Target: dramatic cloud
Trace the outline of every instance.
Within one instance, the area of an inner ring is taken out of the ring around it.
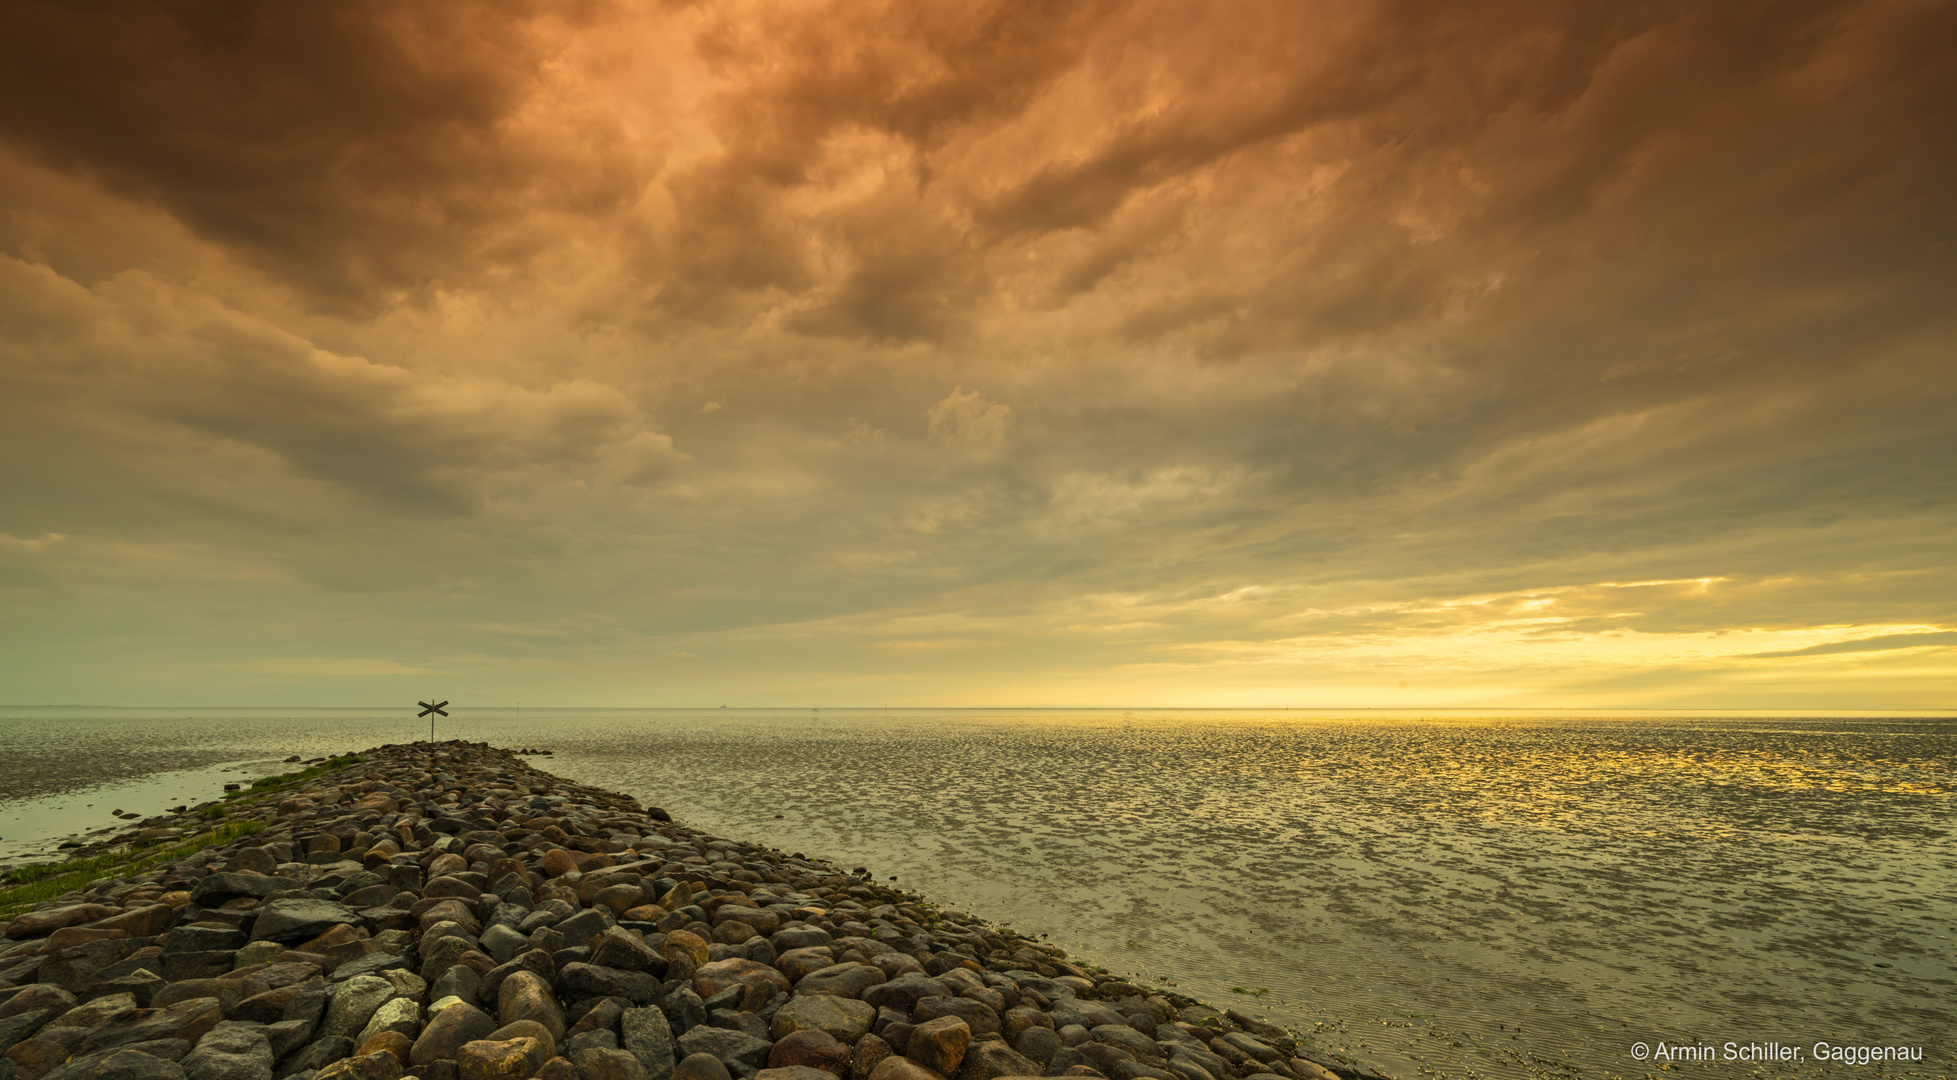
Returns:
[[[827,701],[1903,707],[1946,703],[1952,690],[1957,381],[1957,5],[1921,0],[1763,4],[1251,3],[1224,11],[1140,0],[944,3],[776,2],[265,5],[116,1],[10,4],[0,18],[0,592],[10,614],[0,686],[9,700],[379,700],[434,672],[480,698],[632,703]]]

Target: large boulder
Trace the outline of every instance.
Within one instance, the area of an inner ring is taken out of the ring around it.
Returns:
[[[676,1043],[667,1019],[658,1007],[624,1009],[620,1019],[623,1048],[638,1059],[648,1075],[656,1080],[671,1073],[676,1064]]]
[[[307,941],[340,924],[360,925],[361,919],[356,913],[335,902],[315,897],[284,897],[268,901],[257,909],[251,936],[253,941],[268,940],[291,944]]]
[[[871,1029],[877,1018],[877,1010],[863,1001],[829,995],[798,995],[779,1007],[771,1021],[771,1034],[778,1040],[798,1031],[819,1030],[845,1044],[853,1044]]]
[[[271,1080],[275,1057],[268,1038],[260,1025],[233,1021],[217,1024],[180,1063],[188,1080]]]

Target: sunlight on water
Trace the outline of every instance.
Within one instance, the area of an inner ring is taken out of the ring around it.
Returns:
[[[1634,1041],[1878,1042],[1928,1046],[1929,1062],[1890,1075],[1947,1073],[1957,1001],[1957,850],[1950,838],[1957,722],[1941,717],[1684,717],[1072,712],[670,711],[463,712],[440,735],[556,749],[539,767],[630,793],[708,831],[828,857],[1056,942],[1112,969],[1296,1026],[1395,1075],[1645,1075],[1627,1051]],[[144,773],[289,752],[317,756],[417,735],[396,713],[40,715],[0,712],[1,790],[42,795]],[[1683,1066],[1704,1075],[1754,1075],[1751,1065]],[[75,756],[77,738],[115,746],[108,754]],[[1789,1075],[1828,1075],[1812,1063]]]

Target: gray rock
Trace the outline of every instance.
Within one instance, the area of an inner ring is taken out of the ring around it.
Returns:
[[[1185,1060],[1204,1070],[1214,1077],[1231,1077],[1235,1075],[1235,1070],[1227,1060],[1206,1048],[1177,1044],[1171,1052],[1171,1064],[1180,1059]]]
[[[356,1047],[350,1038],[339,1036],[327,1036],[315,1040],[281,1063],[275,1074],[281,1078],[287,1078],[303,1072],[312,1072],[349,1056]]]
[[[1100,1002],[1072,998],[1054,1001],[1051,1012],[1056,1028],[1071,1025],[1078,1025],[1091,1029],[1105,1025],[1127,1025],[1127,1018],[1117,1010]]]
[[[878,1011],[865,1002],[831,995],[798,995],[781,1006],[773,1015],[770,1026],[770,1034],[777,1040],[799,1030],[821,1030],[844,1044],[852,1044],[863,1035],[869,1032],[877,1019]]]
[[[709,1016],[709,1026],[738,1031],[764,1041],[771,1041],[769,1025],[756,1014],[751,1012],[730,1010],[716,1010]]]
[[[179,1065],[167,1059],[127,1048],[121,1048],[71,1061],[48,1072],[42,1080],[151,1080],[185,1080],[186,1073]]]
[[[233,873],[217,873],[199,880],[191,895],[192,902],[203,908],[215,908],[230,900],[248,897],[262,899],[275,891],[290,888],[293,882],[287,878]]]
[[[1226,1044],[1260,1061],[1268,1063],[1276,1061],[1282,1056],[1275,1048],[1256,1036],[1241,1032],[1230,1032],[1219,1036]]]
[[[648,1075],[655,1078],[663,1077],[672,1072],[676,1063],[676,1043],[666,1016],[659,1008],[627,1008],[621,1016],[622,1048],[634,1055],[639,1061]]]
[[[804,924],[797,924],[782,928],[767,939],[779,955],[794,949],[829,945],[833,938],[827,931]]]
[[[1012,980],[1019,988],[1035,990],[1050,1001],[1056,1001],[1063,997],[1070,998],[1075,996],[1073,989],[1052,979],[1030,971],[1015,970],[1003,973],[1005,978]]]
[[[318,897],[291,897],[267,901],[258,908],[251,935],[252,940],[271,940],[289,943],[298,943],[317,936],[335,925],[343,924],[360,925],[361,921],[358,915],[338,903]]]
[[[187,1080],[271,1080],[275,1057],[269,1041],[261,1025],[238,1022],[223,1022],[214,1027],[181,1062]]]
[[[1092,1066],[1087,1057],[1075,1048],[1063,1046],[1048,1060],[1044,1075],[1050,1077],[1063,1075],[1069,1069],[1076,1066]]]
[[[506,925],[491,925],[481,936],[481,947],[499,964],[506,963],[529,947],[529,940],[527,936]]]
[[[639,1005],[647,1004],[654,1000],[660,988],[659,980],[646,972],[630,971],[584,963],[569,963],[559,971],[558,984],[569,997],[620,997]]]
[[[662,1003],[664,1011],[675,1034],[681,1034],[705,1023],[707,1014],[704,1002],[691,987],[683,985],[668,994]]]
[[[587,1052],[595,1050],[619,1050],[617,1033],[602,1029],[585,1031],[570,1037],[561,1050],[562,1055],[575,1063],[580,1063],[581,1056]]]
[[[481,977],[475,970],[464,965],[458,964],[452,966],[438,978],[429,992],[431,1001],[438,1001],[450,996],[454,996],[472,1004],[477,1003]]]
[[[52,1009],[39,1009],[21,1013],[0,1020],[0,1055],[15,1044],[30,1037],[56,1015],[56,1011]]]
[[[936,980],[919,973],[909,973],[871,987],[861,993],[861,999],[874,1007],[891,1007],[908,1011],[919,999],[930,996],[944,996],[947,988]]]
[[[335,967],[328,977],[332,981],[339,982],[363,975],[378,975],[391,971],[408,971],[412,966],[412,959],[406,955],[397,955],[384,952],[377,952],[354,958]]]
[[[601,933],[613,924],[606,914],[595,909],[587,909],[554,925],[552,929],[565,936],[570,946],[585,946],[591,938]]]
[[[327,1002],[326,986],[323,980],[316,979],[302,985],[288,1003],[283,1013],[282,1020],[304,1020],[315,1026],[324,1015]]]
[[[1158,1059],[1162,1057],[1162,1051],[1154,1041],[1125,1024],[1100,1025],[1090,1030],[1097,1042],[1126,1049],[1143,1059]]]
[[[1193,1058],[1183,1055],[1175,1055],[1170,1058],[1166,1067],[1186,1080],[1218,1080],[1214,1075],[1196,1063]]]
[[[157,945],[166,953],[226,950],[234,952],[247,944],[247,935],[234,927],[190,924],[174,927],[166,931],[158,938]]]
[[[264,1025],[263,1029],[275,1062],[282,1059],[311,1040],[316,1027],[316,1020],[294,1019]]]
[[[1051,1061],[1053,1056],[1063,1046],[1055,1030],[1034,1025],[1023,1030],[1013,1044],[1014,1049],[1022,1055],[1044,1066]]]
[[[688,1057],[702,1053],[709,1054],[730,1067],[740,1066],[752,1071],[764,1067],[772,1042],[737,1031],[708,1026],[699,1026],[678,1037],[679,1050]]]
[[[416,1001],[403,997],[395,997],[384,1002],[372,1015],[366,1024],[354,1038],[356,1046],[365,1045],[369,1040],[386,1031],[398,1031],[412,1040],[420,1030],[421,1008]]]
[[[222,1020],[220,1002],[214,998],[198,998],[159,1009],[124,1011],[88,1033],[78,1049],[85,1054],[158,1039],[183,1039],[193,1044]]]
[[[343,983],[332,998],[319,1031],[319,1037],[339,1036],[353,1039],[359,1034],[382,1005],[397,994],[392,982],[377,976],[360,976]]]

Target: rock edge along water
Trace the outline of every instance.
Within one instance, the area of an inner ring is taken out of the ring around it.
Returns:
[[[0,952],[0,1080],[402,1080],[992,1080],[1007,1076],[1097,1076],[1112,1080],[1348,1080],[1361,1075],[1342,1062],[1309,1058],[1291,1035],[1256,1018],[1134,985],[1040,943],[812,858],[703,834],[626,796],[569,782],[484,743],[395,744],[363,752],[361,762],[274,794],[231,803],[229,821],[260,821],[262,832],[50,901],[10,922]]]

